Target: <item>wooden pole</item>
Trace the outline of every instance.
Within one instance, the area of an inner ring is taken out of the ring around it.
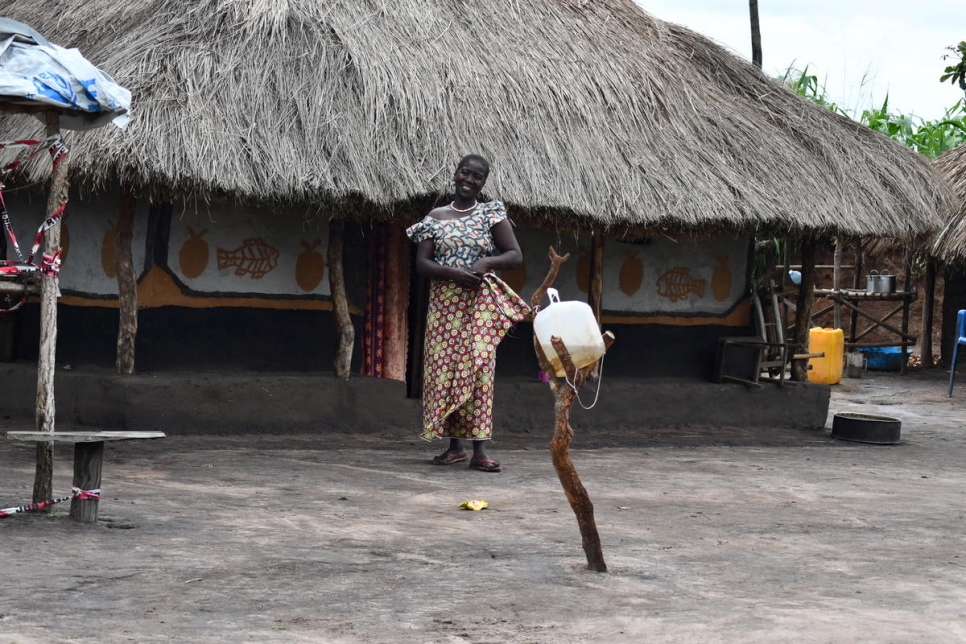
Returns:
[[[855,250],[854,264],[853,288],[857,290],[860,288],[865,288],[865,284],[862,283],[862,274],[864,270],[864,245],[861,240],[857,240]],[[846,337],[851,339],[854,343],[857,334],[858,314],[857,310],[852,310],[850,314],[850,329],[849,333]]]
[[[933,325],[934,327],[933,314],[937,274],[936,259],[930,254],[926,254],[926,260],[923,291],[923,302],[920,348],[921,363],[923,367],[934,367],[934,357],[932,341]],[[905,290],[909,290],[908,285]]]
[[[133,189],[129,186],[124,186],[121,191],[118,224],[116,230],[115,256],[114,258],[119,299],[119,325],[117,341],[116,369],[120,375],[130,375],[135,373],[135,345],[138,323],[138,300],[135,268],[133,260],[132,243],[136,201]]]
[[[348,308],[348,300],[345,285],[343,258],[345,226],[343,220],[331,220],[330,224],[328,248],[330,288],[337,325],[338,335],[338,345],[334,362],[334,369],[337,377],[344,380],[349,380],[351,371],[351,360],[354,342],[354,330]]]
[[[104,448],[104,441],[95,441],[93,442],[76,442],[74,448],[74,461],[73,486],[83,491],[90,491],[99,490],[101,483]],[[69,515],[71,519],[84,523],[96,523],[97,519],[98,505],[98,499],[85,499],[73,498],[71,502]]]
[[[602,548],[593,513],[593,505],[587,492],[580,479],[569,453],[569,449],[574,433],[569,423],[570,413],[576,392],[596,367],[596,362],[577,371],[566,347],[560,338],[552,337],[551,342],[566,371],[567,376],[573,387],[563,378],[557,377],[536,336],[534,336],[534,348],[541,368],[549,377],[551,390],[555,399],[555,428],[550,447],[552,461],[566,496],[576,516],[589,569],[598,572],[606,572],[607,568],[602,553]],[[549,255],[551,266],[546,277],[531,297],[531,306],[535,309],[546,294],[546,289],[553,284],[562,263],[569,258],[569,254],[561,257],[550,247]],[[609,332],[604,335],[605,348],[609,348],[614,343],[614,336]]]
[[[601,318],[602,306],[603,274],[604,241],[603,235],[599,232],[595,232],[592,238],[590,274],[589,278],[588,303],[592,310],[599,326]]]
[[[832,289],[837,292],[840,290],[841,270],[842,243],[840,238],[836,237],[834,241],[833,270],[833,282]],[[837,301],[833,308],[834,328],[841,329],[842,325],[841,311]]]
[[[760,24],[758,4],[758,0],[749,0],[752,53],[753,64],[761,70],[763,64]]]
[[[592,310],[600,330],[602,311],[603,273],[604,245],[604,235],[598,231],[593,234],[591,252],[591,262],[588,293],[588,303]],[[596,380],[600,377],[599,370],[596,366],[590,376],[592,380]]]
[[[815,238],[807,232],[801,239],[801,282],[797,298],[795,316],[795,333],[793,343],[800,348],[807,348],[809,341],[809,333],[812,309],[814,304],[815,264],[815,251],[816,245]],[[794,360],[792,366],[791,379],[795,381],[807,381],[808,364],[806,360]]]
[[[905,265],[903,287],[904,294],[902,316],[901,352],[900,375],[904,375],[907,367],[910,343],[907,338],[908,334],[909,311],[912,301],[911,297],[912,289],[912,271],[913,251],[907,249],[905,256]]]
[[[40,311],[40,344],[38,360],[38,379],[36,401],[35,426],[37,431],[53,432],[55,428],[55,411],[54,382],[57,330],[57,300],[59,296],[59,286],[56,277],[43,276],[41,280]],[[36,470],[33,491],[33,502],[40,502],[53,498],[53,441],[37,442],[36,455]],[[51,181],[47,206],[48,218],[68,200],[68,156],[65,155],[55,167]],[[45,232],[45,249],[48,254],[53,254],[60,247],[61,226],[55,224]],[[45,117],[47,137],[60,134],[59,118],[56,113],[46,112]]]

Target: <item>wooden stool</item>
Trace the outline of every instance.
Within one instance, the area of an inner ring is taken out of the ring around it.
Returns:
[[[100,489],[104,447],[105,441],[111,441],[164,438],[165,433],[157,431],[67,431],[63,432],[19,431],[10,431],[6,434],[9,439],[34,443],[60,441],[74,444],[73,486],[83,491]],[[96,523],[97,519],[98,500],[94,498],[72,498],[69,518],[84,523]]]

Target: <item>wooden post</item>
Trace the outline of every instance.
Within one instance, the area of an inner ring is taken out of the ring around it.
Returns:
[[[758,5],[758,0],[749,0],[750,21],[751,29],[752,59],[755,66],[761,69],[763,60],[762,55],[762,51],[760,25]]]
[[[860,286],[864,290],[865,286],[862,281],[862,274],[864,270],[864,245],[862,240],[856,240],[854,263],[853,289],[859,290]],[[850,330],[848,336],[850,342],[855,342],[857,338],[858,311],[852,310],[850,314]]]
[[[923,367],[934,367],[934,356],[932,343],[933,323],[933,313],[937,273],[936,260],[932,255],[927,253],[926,260],[923,290],[923,302],[921,335],[919,339],[921,362]]]
[[[338,333],[338,345],[334,362],[335,376],[346,381],[350,378],[351,360],[354,341],[354,330],[348,308],[348,302],[345,285],[343,258],[345,225],[343,220],[331,220],[329,228],[328,254],[329,260],[329,280]]]
[[[806,233],[801,240],[801,282],[797,298],[795,316],[795,333],[793,342],[798,347],[804,349],[808,347],[811,315],[814,302],[815,266],[815,252],[816,244],[815,239],[810,233]],[[794,360],[792,366],[791,379],[795,381],[807,381],[808,364],[806,360]]]
[[[598,325],[600,330],[602,311],[603,273],[604,245],[604,237],[600,231],[595,231],[592,238],[590,275],[589,276],[588,303],[592,310]],[[597,380],[599,376],[599,362],[590,375],[591,380]]]
[[[101,482],[104,447],[104,441],[95,441],[93,442],[77,442],[74,446],[74,461],[73,486],[83,491],[100,490]],[[97,523],[98,499],[86,499],[72,498],[70,509],[70,518],[83,523]]]
[[[791,279],[789,274],[791,267],[792,252],[791,245],[791,240],[789,237],[785,237],[783,241],[784,252],[783,263],[783,269],[781,275],[781,279],[780,286],[782,291],[784,292],[788,281]]]
[[[912,250],[906,250],[905,257],[905,264],[903,288],[904,295],[903,302],[901,328],[902,332],[900,336],[901,346],[901,354],[900,375],[905,374],[907,368],[908,358],[908,351],[910,344],[907,337],[908,331],[909,314],[912,300],[912,268],[911,266],[914,254]]]
[[[566,496],[576,516],[589,569],[599,572],[606,572],[607,568],[603,557],[601,544],[593,513],[593,505],[570,457],[569,448],[574,433],[569,421],[572,404],[576,396],[576,392],[595,368],[597,363],[586,366],[577,371],[568,350],[560,338],[552,337],[551,341],[565,369],[573,388],[562,378],[557,377],[536,336],[534,336],[534,348],[541,368],[549,377],[551,390],[555,399],[555,430],[550,446],[552,461]],[[569,258],[569,254],[561,257],[551,247],[549,253],[551,267],[544,281],[536,290],[531,299],[531,306],[535,309],[555,280],[561,264]],[[614,343],[614,336],[608,332],[604,336],[605,347],[609,348]]]
[[[833,283],[832,288],[836,293],[840,290],[841,270],[841,258],[842,254],[841,245],[841,239],[837,236],[834,241],[833,268]],[[834,301],[833,310],[834,328],[838,329],[842,328],[841,310],[837,301]]]
[[[57,330],[57,300],[59,296],[59,286],[56,277],[42,276],[41,281],[40,310],[40,344],[38,360],[38,379],[36,401],[35,426],[37,431],[53,432],[55,428],[55,411],[54,382]],[[36,470],[33,491],[33,503],[53,499],[53,442],[37,442],[36,455]],[[48,218],[68,200],[68,158],[66,154],[55,167],[50,184],[47,207]],[[48,254],[53,254],[60,246],[61,227],[55,224],[45,232],[45,249]],[[46,112],[45,116],[47,137],[60,133],[59,118],[55,112]]]
[[[128,184],[121,189],[118,225],[116,231],[115,256],[114,258],[119,299],[119,325],[117,341],[116,369],[120,375],[132,375],[135,371],[135,345],[138,322],[138,302],[136,276],[133,260],[132,243],[136,201],[133,189]]]
[[[591,262],[589,280],[588,299],[588,303],[592,310],[599,326],[601,319],[602,306],[603,272],[604,244],[603,235],[598,231],[593,234],[591,252]]]

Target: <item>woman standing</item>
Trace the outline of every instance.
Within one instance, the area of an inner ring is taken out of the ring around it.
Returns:
[[[529,313],[529,306],[492,272],[518,267],[522,262],[522,254],[503,204],[498,201],[479,203],[478,198],[489,174],[489,162],[480,155],[468,155],[459,162],[454,176],[455,196],[451,204],[433,209],[423,220],[407,229],[408,238],[417,243],[416,270],[431,281],[431,293],[425,334],[422,439],[450,438],[449,448],[432,460],[439,465],[448,465],[470,460],[470,467],[486,472],[500,472],[503,466],[486,455],[485,444],[491,437],[496,348],[508,330]],[[464,443],[467,439],[473,442],[473,455],[468,456]]]

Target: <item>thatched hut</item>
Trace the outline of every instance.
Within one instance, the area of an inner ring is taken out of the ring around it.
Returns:
[[[948,263],[954,263],[966,261],[966,145],[962,145],[941,155],[932,162],[955,193],[954,204],[947,222],[938,235],[933,249],[938,258]]]
[[[482,152],[495,162],[487,193],[508,203],[521,231],[531,277],[539,277],[548,240],[604,260],[574,263],[574,295],[598,282],[580,271],[603,265],[603,319],[627,325],[609,368],[634,374],[664,354],[656,375],[706,373],[716,337],[746,325],[750,238],[760,234],[914,235],[935,229],[949,199],[933,168],[919,155],[843,117],[811,104],[704,37],[650,16],[630,0],[585,0],[371,2],[367,0],[88,0],[82,3],[9,0],[0,4],[0,13],[22,21],[66,46],[76,46],[134,94],[137,108],[126,132],[102,131],[74,138],[71,181],[93,204],[73,222],[95,249],[121,203],[135,212],[135,259],[141,262],[139,353],[167,366],[173,356],[213,360],[209,347],[220,346],[219,355],[265,354],[244,364],[285,368],[324,365],[332,316],[311,317],[332,307],[326,284],[305,277],[298,288],[252,281],[224,267],[217,273],[183,253],[209,249],[200,231],[234,225],[222,240],[267,240],[270,231],[287,230],[287,242],[267,245],[305,266],[316,261],[312,237],[327,238],[329,220],[347,221],[347,284],[358,324],[395,328],[391,334],[362,341],[363,361],[377,362],[385,339],[397,371],[404,364],[409,297],[408,245],[398,232],[447,192],[454,161],[467,151]],[[117,299],[95,269],[71,286],[66,267],[63,277],[76,328],[94,331],[84,346],[114,349],[102,330]],[[678,268],[709,284],[706,307],[695,292],[682,299],[661,297],[659,279]],[[529,342],[521,342],[521,359],[501,359],[501,368],[533,374]],[[10,117],[0,124],[5,133],[29,132],[36,125]],[[70,254],[81,263],[80,231]],[[641,279],[659,292],[640,296]],[[177,342],[163,329],[187,329]],[[86,262],[96,267],[101,255],[94,250]],[[321,330],[306,343],[305,328]]]
[[[962,145],[941,155],[932,161],[954,192],[954,206],[950,210],[947,222],[937,236],[932,250],[940,261],[944,263],[944,283],[942,321],[942,355],[947,364],[955,338],[955,323],[958,310],[966,309],[966,145]]]

